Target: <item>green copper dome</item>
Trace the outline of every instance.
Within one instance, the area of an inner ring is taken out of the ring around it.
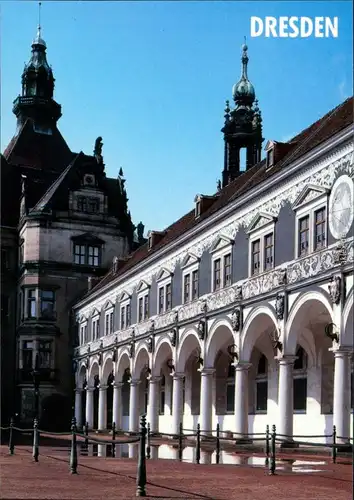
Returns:
[[[239,82],[234,85],[232,89],[233,98],[236,103],[241,104],[252,105],[255,99],[255,91],[254,87],[248,78],[247,73],[247,68],[248,60],[247,51],[248,47],[245,43],[242,47],[243,52],[242,57],[242,73]]]

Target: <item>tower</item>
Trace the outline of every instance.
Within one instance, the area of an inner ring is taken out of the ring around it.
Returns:
[[[14,100],[13,112],[17,118],[17,124],[19,128],[29,118],[33,123],[34,128],[36,132],[42,133],[50,135],[56,127],[56,123],[61,115],[61,106],[53,100],[54,88],[54,78],[52,70],[47,61],[46,54],[46,44],[41,35],[41,27],[39,24],[36,36],[32,43],[32,53],[29,61],[25,66],[22,75],[22,93]]]
[[[246,163],[245,168],[247,170],[259,162],[261,158],[261,148],[263,140],[262,135],[262,120],[260,111],[258,107],[258,102],[255,97],[255,90],[247,75],[248,57],[247,52],[248,48],[245,43],[242,47],[242,66],[241,77],[238,83],[234,85],[232,91],[235,107],[231,109],[228,101],[226,101],[225,114],[225,122],[222,131],[224,135],[225,146],[224,153],[224,168],[222,174],[222,186],[224,187],[242,173],[240,162],[240,151],[244,148],[246,151]]]

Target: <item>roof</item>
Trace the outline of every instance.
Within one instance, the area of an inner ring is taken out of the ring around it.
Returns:
[[[276,163],[272,169],[266,169],[266,161],[264,160],[243,173],[218,193],[213,204],[196,220],[194,209],[182,217],[164,230],[165,234],[152,249],[148,250],[148,243],[144,244],[131,254],[119,268],[118,272],[113,274],[112,269],[83,297],[85,299],[146,259],[186,233],[249,190],[269,178],[337,133],[349,126],[353,121],[353,96],[329,112],[310,126],[294,137],[287,143],[289,147],[284,156]]]

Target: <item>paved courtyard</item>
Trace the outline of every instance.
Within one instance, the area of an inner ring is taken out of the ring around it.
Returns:
[[[347,500],[352,497],[352,466],[347,464],[336,464],[316,465],[317,456],[312,464],[303,469],[311,472],[290,472],[280,468],[276,476],[269,476],[263,467],[257,467],[226,465],[199,465],[169,460],[147,460],[147,498],[166,499],[181,498],[185,500],[231,500],[241,498],[245,500],[264,500],[264,498],[295,500],[314,498],[318,500]],[[127,500],[135,498],[137,460],[88,457],[79,456],[78,475],[69,475],[67,452],[58,448],[41,447],[40,452],[39,463],[33,463],[31,455],[31,446],[17,446],[14,456],[9,456],[7,447],[2,446],[0,457],[1,489],[1,499],[65,500],[86,499],[109,500],[122,499]],[[303,460],[310,461],[309,457],[303,457]]]

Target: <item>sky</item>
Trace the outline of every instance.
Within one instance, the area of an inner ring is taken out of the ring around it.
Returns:
[[[225,99],[232,99],[231,87],[239,80],[241,65],[241,46],[246,35],[249,59],[248,75],[255,88],[263,119],[264,147],[268,139],[286,141],[318,119],[353,93],[352,2],[316,1],[310,2],[217,1],[139,2],[68,2],[42,2],[41,19],[43,37],[47,44],[47,57],[56,78],[55,98],[62,106],[63,116],[57,124],[72,151],[92,154],[95,138],[103,136],[103,154],[108,177],[116,177],[121,166],[124,172],[131,213],[134,223],[143,222],[146,230],[162,230],[193,208],[195,194],[213,194],[222,171],[224,142],[220,130],[223,126]],[[1,2],[1,152],[15,133],[16,120],[12,112],[12,102],[21,91],[21,73],[30,56],[31,45],[38,22],[38,2]],[[339,38],[250,38],[250,16],[339,16]]]

